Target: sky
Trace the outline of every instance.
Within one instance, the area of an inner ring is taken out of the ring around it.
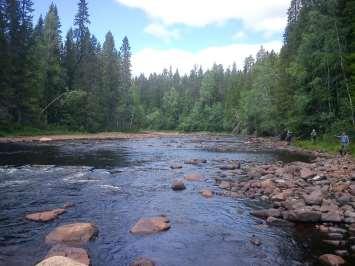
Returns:
[[[119,47],[124,36],[128,37],[132,50],[132,71],[135,76],[141,73],[148,75],[154,72],[160,73],[164,68],[178,69],[181,74],[188,73],[195,65],[202,66],[204,70],[210,68],[214,63],[221,64],[226,68],[236,62],[238,68],[242,68],[245,58],[250,55],[255,55],[262,45],[268,50],[279,51],[282,45],[282,38],[287,19],[287,11],[291,0],[153,0],[88,0],[91,24],[90,31],[103,43],[106,32],[111,31],[115,37],[116,47]],[[72,25],[77,9],[78,0],[34,0],[34,21],[36,22],[42,13],[44,17],[52,1],[57,5],[62,27],[63,37]]]

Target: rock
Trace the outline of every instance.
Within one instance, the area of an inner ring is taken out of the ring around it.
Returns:
[[[197,173],[193,173],[186,175],[184,178],[189,181],[201,181],[203,178],[203,176]]]
[[[324,254],[319,257],[319,260],[322,264],[332,266],[337,266],[345,264],[345,260],[339,256],[331,254]]]
[[[34,213],[26,215],[25,218],[32,221],[41,222],[47,222],[55,219],[58,218],[59,215],[63,214],[66,210],[64,209],[58,208],[60,209],[54,209],[50,211],[46,211],[42,212]]]
[[[260,218],[275,217],[281,217],[281,213],[280,210],[276,209],[265,209],[261,210],[256,210],[251,212],[252,215]]]
[[[150,234],[168,230],[171,227],[170,222],[168,218],[164,216],[160,216],[158,217],[146,218],[142,218],[131,228],[130,232],[133,234]]]
[[[52,141],[52,138],[46,137],[42,137],[38,140],[41,142],[47,142]]]
[[[301,168],[300,171],[300,176],[302,179],[306,179],[311,178],[315,176],[315,173],[311,170],[308,168]]]
[[[76,205],[73,203],[68,202],[64,204],[63,208],[66,209],[74,207]]]
[[[155,262],[149,259],[144,257],[141,257],[137,259],[130,265],[133,266],[154,266],[156,265]]]
[[[240,166],[240,162],[235,162],[235,163],[228,165],[226,165],[219,167],[221,170],[233,170],[240,169],[241,165]]]
[[[74,247],[70,247],[63,245],[57,245],[53,247],[52,247],[48,253],[46,258],[57,256],[67,257],[73,260],[81,263],[85,265],[90,265],[90,260],[88,254],[85,249],[81,248]]]
[[[298,209],[290,211],[287,211],[283,213],[283,218],[290,221],[299,222],[310,222],[314,223],[315,222],[319,222],[321,218],[321,216],[320,212],[309,209],[304,208],[302,209]]]
[[[201,159],[190,159],[192,160],[188,160],[184,161],[185,164],[189,164],[196,165],[203,163],[207,163],[207,160]]]
[[[170,165],[170,168],[173,169],[180,169],[183,167],[180,165]]]
[[[219,184],[219,188],[224,189],[230,189],[231,187],[231,186],[230,182],[224,181],[223,181]]]
[[[330,211],[332,212],[322,213],[321,216],[321,221],[324,222],[342,222],[344,218],[342,213],[339,211]]]
[[[287,200],[283,203],[283,205],[284,207],[289,210],[301,209],[305,207],[305,201],[302,199],[297,199],[291,198]]]
[[[262,245],[261,244],[261,241],[257,239],[251,239],[250,241],[253,245],[258,246]]]
[[[171,186],[171,187],[174,191],[178,191],[186,189],[184,182],[181,180],[174,180]]]
[[[273,226],[284,227],[290,227],[294,226],[294,224],[288,221],[281,219],[276,218],[271,216],[272,217],[268,217],[266,221],[267,223],[268,224]]]
[[[315,190],[308,195],[304,195],[304,199],[306,204],[311,205],[321,205],[323,197],[322,192],[319,190]]]
[[[350,255],[349,254],[347,250],[336,250],[335,253],[337,255],[342,257]]]
[[[38,266],[86,266],[86,265],[66,257],[60,256],[54,256],[44,260],[37,264],[35,265]]]
[[[335,240],[323,240],[323,242],[329,245],[336,247],[343,247],[347,244],[346,243],[345,241]]]
[[[212,191],[207,189],[204,189],[200,191],[201,195],[206,198],[210,198],[213,197],[213,193]]]
[[[68,244],[85,244],[96,235],[98,231],[96,226],[90,223],[74,223],[72,224],[68,224],[60,226],[56,228],[46,236],[45,241],[48,244],[61,244],[59,243]]]

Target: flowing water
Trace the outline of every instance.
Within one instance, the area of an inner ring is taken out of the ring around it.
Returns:
[[[182,136],[136,140],[96,141],[76,141],[54,142],[47,144],[0,144],[0,265],[33,265],[45,257],[50,247],[44,243],[45,236],[57,226],[67,223],[82,221],[95,223],[99,229],[98,237],[86,246],[91,258],[92,265],[117,266],[130,264],[135,257],[144,256],[151,258],[163,266],[234,265],[304,265],[308,254],[293,228],[266,227],[261,225],[261,220],[250,215],[250,210],[260,207],[261,203],[218,196],[208,199],[202,197],[198,192],[203,188],[209,188],[218,192],[219,188],[215,184],[214,177],[224,174],[217,168],[226,160],[239,160],[243,163],[258,162],[308,160],[308,158],[291,154],[272,152],[210,152],[205,149],[191,136]],[[171,230],[153,235],[143,236],[136,236],[129,233],[130,229],[140,217],[156,216],[162,214],[167,215],[171,222]],[[24,214],[60,207],[68,202],[74,203],[75,207],[71,208],[56,220],[48,223],[29,222],[24,219]],[[186,182],[186,190],[179,192],[172,191],[170,186],[173,179],[180,178],[191,172],[198,172],[204,175],[205,180],[198,182]],[[205,143],[222,145],[232,143],[241,143],[238,138],[227,137],[207,138]],[[207,160],[207,164],[187,165],[182,162],[194,158]],[[184,168],[176,170],[169,169],[171,164],[181,164]],[[253,245],[249,240],[258,238],[263,243],[259,246]]]

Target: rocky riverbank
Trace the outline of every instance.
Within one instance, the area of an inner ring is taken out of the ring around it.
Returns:
[[[271,208],[253,211],[253,215],[263,219],[267,224],[279,226],[303,223],[311,224],[323,234],[323,242],[334,250],[334,254],[325,254],[318,259],[326,265],[341,265],[348,259],[353,260],[355,256],[355,164],[353,159],[349,157],[339,157],[316,152],[312,152],[313,159],[310,163],[300,162],[286,163],[278,162],[270,164],[242,164],[235,177],[229,175],[225,178],[216,178],[216,182],[223,191],[223,195],[235,197],[242,197],[261,200],[270,203]],[[249,149],[282,149],[297,152],[306,152],[297,148],[291,147],[279,142],[268,139],[251,139],[245,142]]]

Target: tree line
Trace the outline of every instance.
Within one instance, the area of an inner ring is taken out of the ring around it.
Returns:
[[[248,56],[245,60],[243,69],[238,69],[235,64],[225,69],[222,65],[215,64],[207,71],[196,65],[188,74],[179,75],[179,70],[165,69],[160,73],[131,77],[130,49],[128,38],[124,37],[120,50],[116,50],[113,35],[108,33],[102,46],[89,30],[88,6],[86,0],[80,0],[73,28],[69,30],[64,41],[61,40],[60,22],[56,6],[52,4],[45,18],[40,18],[36,26],[32,26],[32,4],[30,0],[0,0],[0,74],[1,78],[0,107],[0,126],[31,124],[40,127],[60,125],[72,130],[92,131],[145,129],[195,131],[233,131],[237,133],[264,135],[275,135],[286,128],[305,136],[314,128],[323,133],[347,129],[354,133],[355,117],[355,0],[292,0],[288,12],[288,21],[284,36],[284,44],[280,52],[266,51],[262,46],[256,56]]]
[[[61,26],[56,5],[51,4],[45,17],[40,17],[37,23],[33,26],[32,8],[33,4],[31,0],[0,0],[0,80],[1,84],[0,99],[0,128],[10,128],[14,126],[29,126],[43,128],[50,126],[62,126],[71,130],[95,131],[104,130],[123,130],[129,128],[131,116],[131,98],[129,94],[132,80],[131,75],[131,53],[128,38],[124,36],[120,50],[116,50],[114,38],[111,32],[107,32],[103,46],[90,32],[89,28],[90,22],[87,0],[80,0],[78,4],[78,11],[74,19],[74,26],[67,32],[64,42],[62,38]]]

